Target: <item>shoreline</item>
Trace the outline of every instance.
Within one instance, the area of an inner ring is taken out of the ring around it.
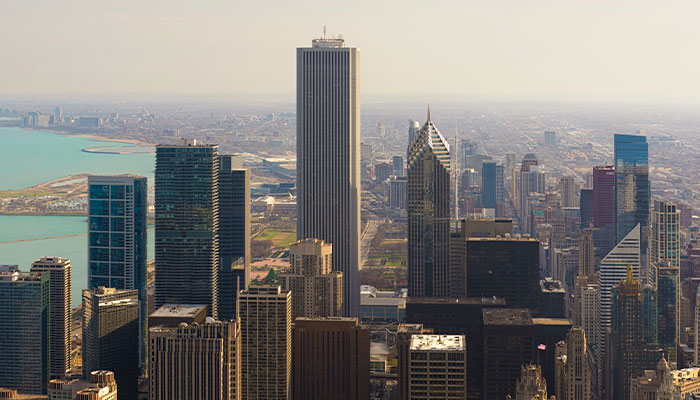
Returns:
[[[85,138],[95,141],[130,144],[144,146],[156,146],[156,144],[150,143],[143,141],[135,139],[129,139],[125,138],[123,139],[106,137],[100,136],[95,133],[75,133],[63,130],[53,129],[50,127],[43,127],[39,129],[29,129],[22,127],[17,128],[30,132],[36,131],[53,133],[61,135]]]
[[[82,213],[66,212],[67,213],[59,212],[42,212],[38,213],[26,212],[15,212],[17,213],[12,212],[0,211],[0,216],[35,216],[39,217],[44,216],[55,216],[78,217],[83,217],[87,218],[88,216],[87,212]]]

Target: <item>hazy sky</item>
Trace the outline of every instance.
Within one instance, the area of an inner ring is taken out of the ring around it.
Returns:
[[[293,102],[295,86],[295,47],[309,45],[312,38],[320,35],[325,24],[329,33],[342,33],[348,45],[361,48],[361,88],[364,99],[451,98],[462,99],[624,101],[632,100],[700,103],[700,3],[696,0],[635,1],[619,0],[489,0],[479,1],[377,0],[315,1],[293,0],[187,0],[0,0],[0,98],[36,94],[141,94],[285,98]]]

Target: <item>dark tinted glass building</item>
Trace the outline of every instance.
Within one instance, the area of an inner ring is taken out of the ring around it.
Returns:
[[[645,136],[615,134],[614,139],[615,174],[615,197],[616,235],[619,242],[638,224],[643,228],[649,226],[650,200],[650,193],[648,159],[648,144]]]
[[[615,170],[613,166],[599,166],[593,168],[593,223],[595,228],[602,228],[606,226],[615,224]]]

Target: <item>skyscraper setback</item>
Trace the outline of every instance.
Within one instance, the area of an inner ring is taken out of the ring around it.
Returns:
[[[210,315],[216,317],[218,313],[219,211],[219,167],[218,146],[201,144],[191,139],[181,139],[179,145],[159,145],[156,149],[155,198],[155,271],[156,275],[155,306],[159,307],[165,303],[182,304],[206,304]]]
[[[408,179],[408,282],[408,295],[414,297],[448,297],[450,285],[449,267],[450,213],[450,177],[451,163],[448,143],[432,122],[428,108],[428,119],[409,147],[409,153],[407,173]]]
[[[343,39],[324,38],[313,40],[311,48],[297,48],[297,200],[298,204],[297,239],[317,238],[333,245],[333,263],[335,269],[343,272],[343,310],[345,315],[359,316],[360,210],[360,146],[359,49],[346,47]]]

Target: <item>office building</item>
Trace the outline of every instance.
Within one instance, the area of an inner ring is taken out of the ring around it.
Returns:
[[[521,368],[520,376],[516,383],[515,400],[519,400],[548,399],[547,392],[547,385],[546,380],[542,375],[541,367],[539,365],[529,364],[524,364]]]
[[[407,193],[407,184],[408,182],[407,177],[399,176],[393,176],[389,178],[389,205],[391,208],[404,210],[406,209]]]
[[[537,360],[542,369],[542,374],[546,380],[548,392],[554,392],[555,376],[555,355],[556,343],[564,340],[572,325],[571,320],[556,318],[532,318],[530,310],[522,308],[482,309],[483,315],[483,399],[504,399],[507,395],[515,392],[517,381],[521,373],[521,366]]]
[[[391,176],[393,172],[393,168],[391,164],[384,162],[379,162],[381,163],[376,163],[374,168],[375,174],[375,183],[382,183],[386,181]]]
[[[583,329],[587,339],[587,343],[597,356],[601,338],[599,314],[599,300],[600,294],[598,289],[598,285],[592,284],[588,284],[579,288],[580,294],[580,308],[580,325]]]
[[[449,268],[450,200],[450,174],[451,162],[448,143],[432,122],[428,110],[428,119],[410,146],[407,170],[408,182],[408,295],[415,297],[447,297],[449,293],[450,278]]]
[[[641,262],[640,247],[640,228],[638,224],[634,229],[627,234],[601,261],[600,266],[600,280],[599,284],[600,296],[600,327],[602,331],[610,327],[612,298],[612,294],[613,286],[624,280],[627,274],[628,266],[632,267],[633,274],[635,279],[640,279],[640,266]]]
[[[148,210],[147,193],[147,181],[145,177],[129,175],[119,176],[88,176],[88,202],[89,206],[88,227],[88,288],[101,286],[119,289],[134,289],[139,291],[140,316],[139,320],[141,368],[145,368],[147,348],[147,318],[148,314],[147,293],[147,217]]]
[[[410,152],[410,148],[415,138],[418,134],[421,128],[420,124],[418,121],[412,120],[409,122],[408,137],[408,142],[407,146],[409,154]],[[408,157],[408,152],[407,154],[407,159]]]
[[[571,176],[565,176],[560,178],[559,183],[560,206],[563,208],[566,207],[576,207],[579,205],[578,203],[576,194],[577,190],[577,186],[575,181],[575,177]]]
[[[595,245],[591,231],[583,231],[579,240],[578,253],[579,258],[578,261],[578,276],[593,277],[595,270]]]
[[[689,368],[677,370],[672,370],[664,357],[658,363],[656,369],[645,370],[643,374],[633,377],[631,381],[631,399],[655,399],[659,400],[674,399],[691,399],[695,397],[700,390],[700,368]]]
[[[649,227],[650,203],[650,194],[648,156],[648,144],[645,136],[616,134],[614,135],[615,181],[615,216],[617,241],[621,240],[638,225],[642,228]]]
[[[494,162],[484,162],[482,168],[482,207],[496,209],[498,203],[503,203],[505,200],[504,173],[504,169],[502,164],[498,164]],[[496,217],[502,217],[502,215],[496,215]]]
[[[533,238],[481,238],[471,237],[466,240],[467,293],[468,297],[499,297],[504,298],[508,306],[530,308],[536,314],[540,307],[539,241]]]
[[[566,400],[587,400],[591,398],[591,380],[593,371],[590,370],[587,341],[584,330],[580,327],[573,327],[567,335],[566,342],[567,355],[566,360]]]
[[[411,339],[414,334],[432,333],[430,329],[424,329],[423,324],[400,324],[397,328],[396,344],[397,360],[397,379],[398,383],[397,392],[397,396],[398,400],[407,400],[409,393],[409,367],[410,361],[409,352],[411,343]]]
[[[156,148],[155,193],[155,306],[159,307],[166,303],[181,304],[206,304],[210,315],[216,318],[218,313],[219,213],[219,167],[218,146],[201,144],[191,139],[180,139],[179,145],[160,145]]]
[[[219,306],[218,319],[223,320],[235,319],[236,297],[239,290],[246,289],[250,279],[250,264],[251,260],[250,237],[250,209],[251,205],[250,192],[250,171],[246,169],[234,169],[236,156],[222,155],[218,158],[220,163],[219,181],[219,251],[218,302]]]
[[[438,335],[414,334],[411,338],[409,351],[408,380],[408,398],[412,400],[447,399],[465,399],[467,390],[467,350],[464,335]]]
[[[62,378],[71,367],[71,267],[70,260],[53,257],[42,257],[32,263],[31,272],[40,273],[49,272],[49,364],[49,379]]]
[[[354,318],[310,318],[302,317],[295,320],[293,332],[294,399],[305,400],[325,399],[338,400],[369,399],[369,374],[370,340],[369,329],[358,324],[358,320]]]
[[[181,323],[192,324],[196,323],[199,324],[205,323],[207,315],[207,307],[204,305],[191,305],[165,304],[149,315],[149,328],[155,327],[174,328],[178,327]]]
[[[105,370],[113,371],[119,390],[119,398],[136,399],[138,391],[139,363],[139,346],[133,346],[139,339],[139,290],[130,290],[99,287],[83,290],[82,295],[83,320],[82,331],[82,340],[83,380],[89,380],[92,371]]]
[[[346,47],[343,39],[314,39],[311,48],[297,48],[297,200],[298,206],[297,239],[318,238],[334,246],[334,269],[343,272],[344,316],[359,316],[360,269],[360,195],[361,191],[360,164],[360,89],[359,71],[360,51],[356,48]]]
[[[556,146],[558,141],[557,142],[556,132],[554,131],[545,131],[544,133],[545,141],[545,145],[550,146]]]
[[[609,225],[615,225],[615,171],[614,166],[599,166],[593,168],[593,223],[595,228],[603,228]]]
[[[674,363],[678,362],[677,349],[680,344],[680,339],[681,335],[680,328],[680,284],[679,267],[668,265],[665,262],[658,266],[658,277],[657,281],[658,299],[658,343],[666,352],[666,356],[669,362]]]
[[[292,320],[302,317],[340,317],[342,313],[342,284],[343,276],[341,271],[333,271],[333,246],[321,240],[312,238],[298,241],[290,245],[290,257],[291,269],[289,274],[279,274],[283,290],[292,292]]]
[[[112,371],[101,370],[97,370],[91,372],[89,381],[67,378],[63,379],[52,379],[48,385],[48,400],[64,400],[68,399],[75,400],[117,400],[118,388]]]
[[[541,317],[556,318],[565,318],[567,311],[567,301],[566,290],[561,281],[552,279],[551,277],[547,277],[540,281],[540,297],[541,301],[538,315]]]
[[[401,177],[403,176],[404,168],[404,164],[403,157],[399,156],[393,156],[392,159],[393,175],[397,177]]]
[[[642,303],[648,301],[648,297],[643,295],[640,281],[634,279],[632,266],[628,266],[626,279],[621,281],[613,288],[612,309],[612,322],[611,326],[612,338],[612,368],[611,372],[613,380],[612,393],[614,399],[629,400],[631,377],[635,374],[641,373],[648,368],[649,360],[653,361],[652,367],[658,362],[658,358],[654,360],[656,356],[662,354],[657,347],[648,347],[655,344],[645,340],[645,309],[651,308]]]
[[[593,225],[594,215],[594,189],[581,189],[580,193],[579,206],[581,216],[581,220],[580,224],[582,229],[588,228]]]
[[[46,394],[46,385],[49,379],[50,361],[49,349],[50,339],[50,273],[10,271],[0,273],[0,340],[2,344],[0,368],[0,387],[15,389],[21,393],[34,394]]]
[[[149,399],[160,400],[180,399],[185,400],[240,400],[240,378],[241,370],[240,361],[241,343],[239,322],[222,322],[208,318],[205,323],[181,324],[177,327],[154,327],[149,330],[149,351],[150,355],[149,372]]]
[[[281,290],[279,286],[251,286],[239,294],[239,315],[241,326],[241,380],[242,400],[288,400],[291,396],[292,383],[291,379],[292,357],[292,294]]]

